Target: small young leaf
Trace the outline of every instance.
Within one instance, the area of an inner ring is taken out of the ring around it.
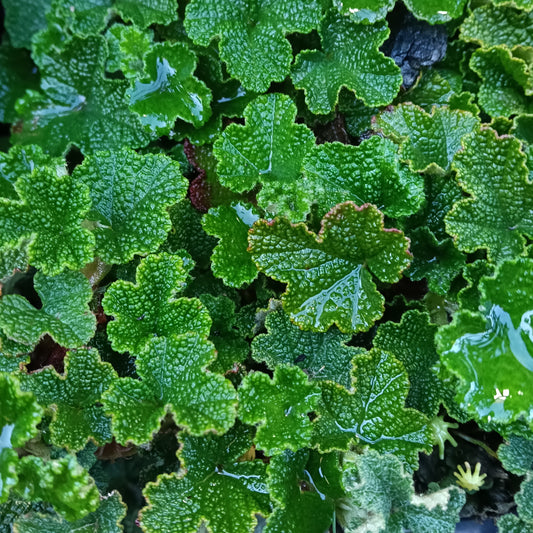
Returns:
[[[325,216],[318,236],[310,232],[304,224],[292,225],[284,219],[277,219],[272,222],[260,221],[255,224],[250,233],[249,240],[253,258],[260,270],[279,281],[288,282],[288,289],[282,297],[284,308],[290,315],[292,321],[304,329],[315,331],[326,331],[334,322],[343,333],[368,330],[383,313],[383,298],[376,288],[370,272],[383,281],[392,283],[398,280],[402,271],[409,263],[408,241],[401,232],[395,229],[383,229],[383,214],[369,203],[359,207],[350,201],[338,205]]]
[[[305,50],[297,56],[291,75],[295,87],[306,91],[306,102],[311,112],[317,114],[327,114],[335,107],[340,89],[344,86],[353,91],[367,106],[380,106],[389,104],[398,93],[402,80],[400,69],[391,58],[386,57],[379,49],[390,33],[385,21],[371,25],[365,24],[356,24],[347,17],[331,11],[325,17],[319,30],[323,51],[315,51]]]

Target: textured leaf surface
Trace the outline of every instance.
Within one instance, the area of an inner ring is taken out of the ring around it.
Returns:
[[[458,18],[462,15],[466,0],[406,0],[405,5],[417,18],[426,20],[431,24],[443,23],[455,18]]]
[[[238,202],[229,206],[223,205],[212,209],[202,218],[202,228],[210,235],[220,238],[219,244],[215,247],[211,259],[212,263],[211,268],[214,275],[222,279],[226,285],[238,288],[246,283],[251,283],[257,276],[258,272],[250,254],[247,250],[248,244],[248,231],[259,218],[258,210],[251,205]]]
[[[190,37],[196,44],[207,46],[213,37],[220,36],[219,46],[221,59],[226,62],[230,74],[240,80],[246,88],[256,92],[265,92],[272,81],[282,81],[288,73],[292,57],[290,44],[285,38],[285,34],[297,32],[306,33],[317,27],[322,14],[319,2],[313,0],[303,3],[297,0],[282,0],[274,2],[265,2],[258,0],[241,0],[237,3],[226,0],[194,0],[186,7],[185,27]]]
[[[342,15],[349,16],[355,23],[372,23],[385,18],[388,12],[391,11],[394,6],[395,2],[394,0],[333,0],[333,4],[339,11]]]
[[[107,290],[102,303],[106,314],[114,316],[115,320],[108,324],[107,331],[114,350],[121,352],[129,351],[137,354],[152,337],[166,337],[192,331],[208,336],[211,322],[207,312],[198,299],[176,298],[175,294],[184,290],[189,270],[193,267],[187,255],[173,255],[164,253],[146,257],[137,268],[136,284],[121,280],[114,282]]]
[[[55,171],[46,167],[27,174],[23,174],[17,182],[15,189],[20,199],[0,199],[0,241],[2,245],[15,244],[24,239],[32,238],[28,250],[30,262],[48,275],[58,274],[65,268],[78,269],[93,258],[94,239],[90,232],[82,228],[81,223],[90,206],[89,192],[87,188],[78,184],[68,175],[57,175]]]
[[[291,76],[296,88],[306,90],[306,102],[312,113],[319,114],[327,114],[335,107],[340,89],[344,86],[351,90],[368,106],[380,106],[389,104],[397,94],[402,80],[401,72],[392,59],[384,56],[379,50],[389,33],[386,23],[380,22],[373,25],[356,24],[347,17],[331,11],[325,17],[319,30],[322,44],[322,51],[303,51],[297,56]]]
[[[177,19],[177,4],[176,0],[143,0],[143,2],[139,2],[135,0],[115,0],[114,7],[125,21],[130,21],[141,28],[145,28],[153,24],[157,24],[168,25]]]
[[[27,0],[23,2],[19,0],[4,0],[2,4],[5,10],[5,27],[8,34],[13,45],[18,48],[23,47],[31,49],[31,36],[46,26],[46,13],[49,11],[52,0]],[[29,12],[32,16],[28,17]]]
[[[245,377],[239,389],[239,418],[243,421],[250,424],[259,424],[255,442],[268,456],[281,452],[285,449],[297,450],[309,444],[312,427],[308,414],[313,411],[320,395],[320,390],[317,385],[309,382],[307,375],[300,369],[283,365],[275,368],[272,381],[269,376],[260,372],[251,373]]]
[[[34,286],[41,300],[42,307],[37,309],[27,300],[19,295],[5,295],[0,302],[0,326],[10,339],[24,344],[33,345],[47,333],[62,346],[74,348],[79,347],[88,342],[94,332],[96,321],[88,306],[92,296],[90,284],[86,278],[79,272],[67,272],[53,277],[44,276],[41,272],[36,274],[34,280]]]
[[[304,224],[292,225],[283,218],[272,222],[258,221],[251,230],[249,240],[253,258],[260,270],[277,280],[289,283],[288,291],[282,296],[284,308],[291,316],[291,320],[304,329],[316,331],[325,331],[334,323],[345,333],[369,329],[373,323],[383,313],[383,298],[376,289],[370,272],[383,281],[391,283],[398,280],[401,272],[409,263],[408,242],[401,231],[383,228],[383,215],[374,206],[367,204],[359,207],[349,201],[338,205],[325,216],[318,236],[310,232]]]
[[[172,413],[177,424],[186,427],[193,435],[199,435],[210,431],[225,432],[232,426],[235,419],[236,403],[236,393],[231,383],[222,376],[206,371],[206,367],[214,360],[216,354],[213,344],[197,333],[188,333],[180,335],[152,339],[138,355],[136,361],[136,369],[141,381],[130,378],[123,378],[113,383],[108,391],[104,395],[104,405],[107,412],[111,413],[113,434],[120,443],[132,442],[141,443],[149,441],[153,432],[159,428],[159,423],[168,410]]]
[[[433,434],[427,423],[427,418],[417,410],[403,407],[409,388],[408,375],[403,365],[389,353],[379,349],[373,349],[366,355],[357,355],[354,360],[354,373],[355,393],[351,393],[339,385],[329,382],[322,383],[322,399],[317,410],[319,417],[315,425],[313,441],[321,450],[326,451],[334,449],[347,450],[351,441],[358,441],[383,453],[392,453],[400,457],[413,469],[418,465],[418,452],[424,450],[429,451],[432,446]]]
[[[516,435],[511,435],[504,444],[500,445],[498,449],[498,457],[505,469],[517,475],[526,475],[528,470],[533,470],[533,440],[531,439]]]
[[[149,505],[141,511],[141,525],[147,533],[173,533],[177,531],[185,533],[195,533],[203,520],[213,533],[247,533],[252,530],[256,522],[255,513],[267,514],[269,507],[268,491],[266,484],[265,466],[262,461],[238,461],[239,457],[245,453],[252,445],[251,429],[237,425],[222,436],[211,435],[199,438],[184,436],[184,446],[179,458],[184,459],[187,470],[187,475],[161,475],[156,483],[149,483],[143,492]]]
[[[305,188],[301,178],[302,160],[315,144],[314,134],[304,125],[294,123],[297,108],[288,96],[276,93],[261,96],[249,104],[244,112],[246,125],[232,124],[226,128],[214,145],[214,154],[218,161],[217,172],[222,184],[235,192],[244,192],[261,183],[262,188],[257,197],[258,204],[268,212],[287,216],[294,220],[302,220],[308,211],[312,196]]]
[[[139,116],[129,110],[125,94],[129,84],[124,80],[112,80],[104,77],[104,70],[107,53],[107,46],[103,37],[95,35],[85,39],[74,37],[66,43],[62,49],[49,48],[46,55],[36,59],[42,76],[41,87],[43,93],[29,92],[18,103],[17,110],[22,117],[12,136],[15,144],[38,144],[46,151],[54,155],[62,154],[70,144],[75,144],[85,154],[100,150],[118,149],[127,144],[132,147],[145,146],[149,140],[142,127]]]
[[[89,187],[92,203],[92,209],[87,215],[88,219],[95,222],[96,254],[106,263],[124,263],[132,259],[135,254],[145,254],[156,251],[158,247],[165,239],[171,227],[170,219],[166,209],[184,197],[187,189],[187,182],[182,174],[178,163],[163,155],[139,155],[130,148],[115,152],[98,152],[86,158],[83,163],[74,170],[73,178]]]
[[[142,31],[136,26],[129,26],[121,24],[113,24],[106,33],[106,37],[109,49],[109,54],[106,65],[106,70],[110,72],[115,72],[121,70],[126,78],[134,78],[142,76],[144,72],[144,56],[149,50],[153,43],[153,32],[149,30]]]
[[[456,244],[460,250],[470,252],[482,248],[487,248],[489,259],[498,260],[523,253],[524,245],[523,233],[533,237],[533,185],[528,182],[528,171],[525,165],[525,157],[520,148],[520,142],[512,137],[499,137],[492,129],[475,133],[464,139],[462,151],[458,153],[454,161],[459,183],[464,191],[470,194],[470,198],[459,200],[446,218],[446,228],[449,234],[454,236]]]
[[[379,117],[378,126],[385,135],[390,137],[401,146],[400,151],[401,158],[409,163],[412,170],[419,172],[444,173],[450,170],[450,165],[455,154],[461,147],[461,138],[465,135],[472,132],[479,124],[479,119],[468,112],[456,110],[452,110],[447,107],[433,108],[431,115],[416,105],[403,104],[398,106],[391,112],[384,112]]]
[[[437,340],[441,359],[448,369],[461,378],[456,398],[462,408],[474,415],[477,420],[484,422],[507,423],[523,415],[530,425],[533,421],[531,409],[533,384],[533,339],[530,319],[533,314],[533,259],[522,258],[504,263],[498,268],[494,278],[482,278],[480,285],[482,314],[465,311],[457,311],[451,324],[439,330]]]
[[[252,357],[258,361],[264,361],[272,369],[283,364],[299,366],[313,380],[329,380],[337,382],[347,388],[351,387],[351,361],[356,354],[363,350],[345,345],[352,337],[341,333],[334,327],[323,333],[303,331],[291,322],[288,315],[281,309],[268,314],[265,321],[265,326],[269,333],[256,336],[252,343]]]
[[[191,123],[198,128],[208,120],[211,114],[211,93],[207,86],[193,75],[196,65],[196,56],[185,43],[179,42],[171,44],[166,42],[153,44],[144,58],[146,77],[134,81],[132,88],[128,91],[131,109],[139,114],[143,125],[150,131],[162,135],[170,133],[177,118]]]
[[[304,162],[304,173],[314,192],[313,199],[319,206],[319,213],[321,217],[337,204],[349,200],[359,205],[366,203],[375,204],[386,216],[397,217],[412,214],[417,211],[423,200],[423,179],[400,164],[397,147],[389,140],[378,136],[374,136],[357,146],[347,145],[336,142],[319,145],[308,155]]]
[[[110,419],[105,415],[101,406],[101,395],[117,377],[110,363],[102,363],[96,349],[71,351],[65,357],[65,373],[61,376],[51,367],[26,375],[23,383],[25,389],[33,392],[43,407],[55,405],[50,431],[54,445],[66,447],[70,451],[82,450],[90,437],[100,445],[111,440]]]

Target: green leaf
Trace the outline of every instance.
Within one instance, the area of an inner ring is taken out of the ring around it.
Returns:
[[[132,86],[128,93],[130,100],[130,108],[139,114],[143,124],[150,132],[156,132],[158,136],[169,134],[172,129],[177,118],[192,123],[195,127],[199,127],[205,123],[211,115],[210,103],[212,98],[211,93],[205,84],[193,75],[196,67],[196,56],[185,43],[179,42],[170,44],[165,42],[152,45],[149,51],[144,57],[146,76],[132,82]]]
[[[325,17],[319,30],[322,44],[322,51],[306,50],[298,54],[291,75],[295,87],[306,92],[306,102],[311,112],[318,114],[327,114],[335,107],[340,89],[344,86],[355,92],[356,96],[369,106],[380,106],[389,104],[398,93],[402,80],[400,69],[391,58],[385,56],[379,49],[390,33],[385,22],[379,22],[373,25],[353,23],[349,18],[331,11]]]
[[[220,57],[227,65],[229,73],[241,81],[246,88],[256,92],[265,92],[272,81],[281,81],[288,75],[292,56],[290,44],[285,38],[285,34],[297,32],[307,33],[316,28],[322,15],[322,10],[318,1],[312,0],[303,3],[298,0],[283,0],[267,3],[257,0],[243,0],[237,4],[226,0],[192,0],[186,7],[185,27],[189,36],[196,44],[207,46],[213,37],[219,36]]]
[[[413,13],[415,17],[427,21],[431,24],[435,24],[447,22],[453,19],[461,17],[467,0],[405,0],[405,4],[409,11]]]
[[[505,443],[501,444],[498,449],[498,457],[505,469],[514,474],[522,476],[526,474],[528,470],[533,470],[533,440],[517,435],[510,435]]]
[[[432,369],[439,359],[435,344],[436,325],[430,323],[430,315],[414,310],[409,310],[403,314],[400,323],[388,322],[380,325],[373,342],[375,347],[390,353],[403,364],[408,374],[411,386],[405,403],[407,407],[415,408],[431,418],[437,415],[443,395],[443,384]]]
[[[214,145],[213,152],[218,161],[217,171],[221,184],[236,192],[243,192],[253,189],[259,182],[263,186],[257,197],[258,205],[270,213],[288,216],[294,220],[302,220],[308,211],[312,197],[301,178],[302,161],[314,145],[315,139],[313,134],[304,124],[294,124],[297,108],[289,97],[281,94],[274,93],[259,97],[248,105],[244,111],[245,125],[232,124],[226,128]]]
[[[252,445],[251,429],[238,425],[221,436],[192,437],[187,435],[183,437],[184,445],[179,457],[186,462],[187,475],[162,474],[155,483],[148,483],[144,491],[148,506],[142,509],[140,520],[143,530],[149,533],[158,533],[162,531],[175,531],[195,533],[204,520],[212,533],[248,533],[253,530],[256,520],[253,515],[257,513],[267,514],[269,509],[268,491],[266,485],[265,464],[261,461],[238,461],[239,457],[245,453]]]
[[[319,417],[315,424],[313,443],[317,445],[321,451],[337,450],[347,450],[351,442],[360,442],[384,453],[392,453],[402,458],[407,465],[414,469],[418,466],[418,453],[423,450],[429,452],[432,447],[433,435],[425,415],[412,408],[405,408],[404,404],[409,388],[408,375],[403,365],[389,353],[379,349],[373,349],[366,355],[356,355],[353,362],[354,366],[353,379],[356,389],[354,393],[350,393],[342,386],[329,382],[322,383],[322,398],[317,410]]]
[[[515,499],[517,506],[518,516],[511,514],[503,516],[497,523],[499,532],[504,533],[530,533],[533,529],[533,475],[530,470],[527,474],[526,479],[522,482],[520,491],[515,495]]]
[[[258,361],[265,361],[269,368],[274,369],[279,365],[285,364],[299,366],[313,380],[329,380],[337,382],[347,388],[351,387],[351,361],[356,354],[361,353],[362,349],[346,345],[350,340],[352,336],[343,334],[334,327],[323,333],[303,331],[291,322],[288,315],[283,310],[279,309],[267,314],[265,324],[268,334],[257,335],[252,342],[252,357]]]
[[[509,117],[513,115],[533,112],[533,103],[530,97],[533,93],[533,57],[531,57],[531,49],[527,49],[524,59],[503,46],[498,46],[487,49],[479,49],[474,52],[470,61],[470,68],[481,77],[482,81],[478,94],[478,102],[485,112],[494,117]]]
[[[304,224],[292,225],[284,219],[277,219],[272,222],[258,221],[251,230],[249,239],[252,256],[261,271],[279,281],[288,282],[288,289],[282,297],[285,311],[290,314],[292,321],[303,329],[315,331],[326,331],[334,322],[343,333],[368,330],[383,313],[383,297],[376,289],[371,273],[384,282],[393,283],[399,279],[401,272],[409,263],[408,241],[400,230],[383,228],[383,214],[375,207],[369,204],[358,207],[352,201],[337,205],[324,217],[319,235],[312,234]]]
[[[13,529],[14,533],[75,533],[79,532],[104,533],[119,533],[123,531],[121,523],[126,514],[126,508],[120,496],[116,491],[108,495],[103,497],[97,510],[87,515],[86,517],[74,522],[69,522],[62,518],[52,515],[45,515],[33,513],[22,516],[17,519]]]
[[[333,0],[333,4],[342,15],[349,16],[355,23],[372,23],[385,18],[388,12],[392,10],[396,0]]]
[[[28,250],[30,262],[48,275],[58,274],[66,268],[78,269],[93,258],[94,239],[90,232],[83,228],[81,224],[90,206],[89,189],[75,182],[71,176],[58,174],[48,166],[35,170],[30,174],[24,174],[16,181],[15,190],[20,198],[14,199],[0,199],[0,244],[5,245],[14,245],[26,239],[31,238]]]
[[[349,200],[361,205],[365,203],[374,203],[388,217],[398,217],[413,214],[418,210],[423,200],[423,179],[400,164],[397,147],[389,140],[378,136],[374,136],[357,146],[347,145],[336,142],[317,145],[304,161],[304,174],[314,190],[314,200],[318,205],[318,215],[322,216],[338,203]]]
[[[258,272],[250,254],[247,250],[248,244],[248,231],[259,218],[258,210],[249,204],[234,202],[229,206],[223,205],[209,210],[202,220],[202,226],[207,234],[220,238],[219,244],[215,247],[211,259],[211,268],[214,275],[222,279],[227,286],[239,288],[246,283],[251,283],[257,276]]]
[[[519,11],[507,6],[497,7],[489,5],[484,5],[473,10],[469,17],[464,20],[461,26],[461,39],[468,42],[473,42],[485,48],[489,48],[493,46],[504,45],[511,49],[518,45],[525,46],[533,46],[533,14]]]
[[[433,109],[431,114],[427,113],[420,107],[410,104],[401,104],[392,111],[386,111],[379,116],[378,127],[385,135],[390,137],[400,145],[400,155],[403,161],[408,161],[412,170],[418,172],[429,172],[433,174],[442,174],[448,172],[454,156],[461,147],[461,137],[475,130],[479,124],[479,118],[466,111],[452,110],[447,107],[438,107]]]
[[[258,424],[258,428],[255,443],[261,449],[269,456],[281,452],[287,448],[295,451],[308,445],[310,441],[312,424],[307,415],[313,411],[320,395],[320,390],[316,384],[309,382],[307,375],[300,368],[281,365],[275,368],[272,381],[267,374],[256,372],[247,375],[239,388],[239,418],[243,421],[250,424]]]
[[[480,306],[479,281],[485,276],[490,276],[494,274],[494,265],[484,260],[478,260],[472,263],[468,263],[463,269],[463,277],[467,282],[467,286],[462,289],[458,292],[457,299],[460,305],[461,309],[475,312],[479,310]]]
[[[111,441],[110,419],[105,415],[101,406],[101,396],[118,377],[109,363],[102,363],[96,349],[70,351],[65,358],[65,372],[61,376],[51,367],[47,367],[40,371],[27,375],[23,381],[24,389],[33,392],[42,406],[53,406],[53,415],[50,430],[52,441],[55,445],[64,447],[71,451],[82,450],[90,438],[99,444]]]
[[[34,345],[47,333],[62,346],[72,348],[79,347],[87,343],[94,333],[96,322],[95,316],[91,312],[88,304],[92,297],[91,286],[87,279],[79,272],[66,272],[53,277],[45,276],[40,272],[35,275],[34,285],[43,306],[37,310],[28,300],[19,295],[5,295],[0,302],[0,326],[10,339],[29,345]]]
[[[139,116],[130,111],[125,94],[129,84],[126,80],[106,79],[104,70],[108,52],[104,37],[95,34],[84,39],[75,36],[60,49],[53,47],[47,49],[47,53],[36,58],[42,77],[41,85],[42,93],[31,91],[17,103],[17,110],[21,118],[14,129],[13,140],[15,144],[38,144],[46,151],[54,155],[61,155],[73,143],[85,154],[100,150],[120,149],[124,144],[134,148],[146,145],[149,139],[141,124]]]
[[[113,283],[106,292],[102,304],[106,314],[114,316],[115,320],[108,324],[107,331],[114,350],[121,352],[129,351],[135,354],[139,353],[152,337],[163,337],[194,331],[207,337],[211,324],[209,316],[199,300],[194,298],[176,298],[175,293],[184,289],[192,265],[189,257],[184,254],[176,255],[162,253],[158,255],[151,255],[142,260],[137,269],[136,284],[120,280]]]
[[[63,0],[52,0],[51,9],[47,16],[48,25],[46,29],[37,36],[33,41],[33,53],[44,51],[49,47],[44,43],[48,40],[59,42],[67,40],[73,35],[84,36],[100,33],[106,27],[111,15],[110,11],[113,0],[92,0],[88,2],[85,0],[70,0],[66,2]]]
[[[129,441],[139,444],[150,440],[152,435],[159,427],[160,421],[168,411],[173,414],[176,424],[186,427],[192,435],[200,435],[210,431],[224,433],[234,424],[236,410],[236,393],[231,383],[222,376],[206,371],[206,367],[215,359],[216,354],[213,344],[197,333],[191,333],[151,339],[137,357],[136,362],[137,373],[142,381],[129,378],[123,378],[113,382],[110,388],[103,396],[105,409],[112,417],[112,429],[117,441],[124,444]]]
[[[356,455],[344,464],[343,483],[349,496],[344,502],[342,514],[338,517],[346,533],[354,533],[362,531],[372,531],[385,533],[401,533],[406,530],[415,533],[431,532],[440,533],[453,533],[460,519],[459,513],[465,502],[465,493],[452,485],[438,491],[421,495],[415,495],[411,474],[405,472],[401,461],[391,455],[381,455],[370,449],[363,455]]]
[[[5,28],[9,36],[13,46],[19,48],[24,47],[30,49],[32,42],[32,36],[40,30],[46,27],[46,15],[50,8],[52,0],[4,0],[2,4],[5,10]],[[31,17],[27,15],[31,13]]]
[[[187,180],[182,176],[179,164],[164,155],[140,155],[130,149],[124,149],[116,152],[98,152],[88,157],[74,170],[73,177],[78,183],[82,183],[89,187],[93,207],[87,215],[88,219],[95,222],[96,254],[106,263],[125,263],[132,259],[135,254],[145,254],[156,251],[167,235],[171,227],[170,218],[166,208],[183,199],[187,190]]]
[[[528,11],[531,11],[533,8],[533,0],[493,0],[494,5],[498,6],[501,5],[507,5]]]
[[[533,383],[533,342],[530,324],[533,306],[533,259],[521,258],[503,263],[497,268],[495,277],[481,279],[480,286],[482,312],[458,311],[455,315],[451,324],[440,329],[437,335],[437,342],[442,361],[449,370],[461,379],[457,387],[456,401],[477,420],[484,423],[506,424],[523,416],[526,422],[533,426],[533,414],[531,410]]]
[[[457,202],[446,218],[446,228],[449,234],[453,236],[457,247],[463,251],[472,252],[481,248],[486,248],[489,259],[495,261],[521,254],[524,249],[524,240],[522,233],[533,237],[533,185],[528,182],[528,171],[525,165],[525,157],[520,148],[520,142],[511,136],[499,137],[493,130],[487,129],[466,137],[463,141],[463,149],[455,156],[454,165],[460,186],[470,197]]]
[[[167,25],[177,20],[177,0],[144,0],[141,3],[136,0],[115,0],[114,4],[114,8],[125,21],[130,21],[141,28],[145,28],[153,24]]]

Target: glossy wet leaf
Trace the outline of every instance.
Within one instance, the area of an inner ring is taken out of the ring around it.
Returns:
[[[258,361],[264,361],[272,369],[284,364],[299,366],[311,379],[320,381],[327,380],[335,381],[349,389],[351,385],[351,361],[355,355],[364,350],[347,345],[352,336],[343,334],[334,327],[325,332],[317,332],[303,331],[297,326],[291,322],[289,316],[280,309],[267,314],[265,321],[265,327],[269,333],[256,336],[252,343],[252,357]]]
[[[150,440],[152,435],[159,427],[160,422],[167,412],[172,413],[176,423],[187,428],[191,434],[198,435],[211,431],[223,433],[234,424],[237,400],[235,391],[231,383],[221,375],[209,372],[205,368],[217,357],[213,344],[197,333],[191,333],[151,339],[137,356],[136,369],[141,380],[122,378],[114,382],[104,396],[104,408],[112,417],[112,429],[117,441],[123,444],[129,441],[139,444]]]
[[[432,448],[433,435],[425,415],[415,409],[404,407],[409,388],[408,375],[403,364],[398,361],[391,353],[378,349],[373,349],[366,355],[357,355],[353,362],[355,368],[353,372],[355,392],[349,392],[342,386],[329,382],[321,383],[322,397],[317,409],[319,416],[316,422],[312,441],[321,451],[340,450],[348,450],[350,443],[355,442],[368,446],[382,453],[389,453],[397,455],[411,468],[418,466],[418,452],[424,450],[428,451]]]
[[[135,254],[145,254],[156,251],[171,229],[171,225],[167,208],[183,198],[187,189],[187,180],[182,176],[179,164],[168,157],[158,154],[140,155],[128,148],[115,152],[98,152],[86,158],[83,163],[76,168],[73,174],[74,180],[89,187],[92,207],[86,218],[94,223],[93,231],[96,241],[96,249],[95,254],[107,263],[124,263],[132,259]]]
[[[15,533],[75,533],[79,532],[102,533],[119,533],[123,531],[123,527],[121,523],[126,514],[126,507],[117,491],[103,497],[97,510],[87,515],[86,517],[74,522],[69,522],[59,516],[32,513],[21,516],[16,520],[13,531]]]
[[[460,519],[459,513],[465,502],[464,492],[453,486],[421,495],[415,494],[411,475],[405,471],[401,462],[394,455],[381,455],[371,450],[362,455],[353,455],[344,465],[343,482],[348,494],[343,511],[340,515],[340,521],[347,533],[354,533],[362,531],[374,531],[382,533],[400,533],[407,531],[418,533],[429,531],[437,533],[453,533]]]
[[[282,365],[275,367],[272,381],[269,376],[260,372],[251,373],[245,377],[239,388],[239,418],[243,421],[250,424],[259,424],[255,441],[257,447],[264,451],[266,455],[270,456],[288,449],[295,451],[309,444],[311,435],[312,425],[308,415],[313,411],[320,396],[320,390],[316,384],[310,382],[307,375],[300,368]]]
[[[226,285],[238,288],[246,283],[251,283],[257,276],[258,272],[250,254],[247,250],[248,246],[248,231],[259,218],[258,209],[249,204],[234,202],[230,206],[224,205],[211,209],[202,219],[202,228],[210,235],[216,236],[220,239],[211,256],[211,268],[214,275],[222,279]]]
[[[41,74],[41,92],[30,91],[17,103],[17,112],[21,116],[12,136],[15,144],[38,144],[46,151],[54,155],[60,155],[73,143],[85,154],[100,150],[121,149],[125,144],[134,148],[146,145],[149,139],[143,129],[138,115],[130,111],[125,93],[129,85],[127,81],[105,78],[104,71],[108,51],[105,40],[102,36],[95,35],[85,38],[73,37],[60,49],[50,47],[45,55],[36,58]]]
[[[342,15],[350,17],[355,23],[372,23],[385,18],[388,12],[394,8],[395,0],[333,0],[333,4],[339,11]]]
[[[193,75],[196,67],[196,56],[184,42],[171,43],[157,43],[151,46],[144,58],[146,75],[131,82],[132,86],[128,93],[130,100],[130,108],[139,114],[141,122],[151,132],[156,132],[158,136],[169,134],[178,118],[199,127],[207,121],[211,114],[211,93],[205,84]]]
[[[265,92],[272,81],[281,81],[287,76],[292,58],[290,43],[284,38],[286,34],[296,32],[307,33],[316,28],[322,15],[320,4],[314,0],[303,3],[297,0],[282,0],[274,2],[264,2],[260,0],[243,0],[237,3],[226,0],[193,0],[186,6],[185,27],[190,38],[197,44],[205,46],[216,36],[220,37],[219,46],[221,59],[226,63],[229,73],[241,81],[246,88],[256,92]]]
[[[150,255],[140,262],[136,275],[136,284],[121,280],[114,282],[107,290],[102,303],[106,313],[116,319],[108,324],[107,331],[114,350],[121,352],[129,351],[138,354],[151,338],[158,337],[166,337],[191,331],[195,331],[202,335],[208,336],[211,321],[207,312],[197,298],[177,298],[176,293],[182,292],[185,287],[189,272],[193,265],[186,254],[176,255],[164,253],[157,255]]]
[[[528,180],[528,171],[525,165],[525,157],[520,148],[520,141],[510,136],[500,137],[492,130],[488,129],[469,136],[463,140],[463,149],[455,156],[454,165],[460,187],[471,196],[458,201],[446,218],[446,228],[449,234],[453,236],[457,247],[463,251],[472,252],[478,249],[487,249],[488,258],[495,261],[521,254],[524,249],[524,234],[533,236],[533,186]]]
[[[71,451],[82,450],[90,438],[100,444],[111,441],[110,420],[104,413],[101,403],[101,396],[110,386],[117,376],[111,364],[101,362],[97,349],[70,351],[65,358],[65,372],[61,376],[51,367],[47,367],[40,371],[27,375],[23,381],[25,389],[33,392],[43,407],[54,405],[50,432],[52,441],[55,445],[64,447]]]
[[[81,224],[90,206],[89,191],[85,186],[78,184],[69,175],[58,175],[55,169],[44,167],[35,170],[30,174],[23,174],[16,183],[15,188],[18,198],[0,199],[0,242],[3,246],[20,244],[22,240],[31,239],[28,249],[30,262],[48,275],[58,274],[66,268],[78,269],[93,258],[94,239],[90,232],[83,228]]]
[[[253,433],[251,428],[237,425],[222,436],[209,435],[205,437],[194,437],[183,435],[183,448],[179,456],[185,463],[186,472],[161,475],[155,483],[149,483],[143,491],[149,505],[141,510],[140,523],[146,533],[179,532],[195,533],[202,522],[206,521],[208,526],[213,533],[249,533],[256,523],[255,513],[267,514],[269,510],[269,501],[264,462],[257,460],[237,460],[251,448]]]
[[[46,15],[50,8],[52,0],[4,0],[2,4],[5,10],[5,28],[10,38],[12,45],[18,48],[24,47],[30,49],[32,36],[40,30],[46,27]],[[27,15],[31,12],[31,16]]]
[[[25,298],[17,294],[5,295],[0,302],[0,327],[10,339],[28,345],[34,345],[46,334],[50,335],[59,345],[72,348],[79,347],[87,343],[94,333],[96,320],[88,305],[92,297],[91,287],[87,279],[80,272],[67,272],[51,277],[46,276],[39,272],[35,275],[34,286],[40,298],[42,306],[37,309]]]
[[[460,378],[456,398],[460,406],[481,422],[508,423],[522,416],[529,425],[533,425],[533,416],[530,409],[533,380],[533,340],[531,331],[531,317],[533,313],[533,259],[522,258],[503,263],[497,268],[495,277],[481,279],[480,286],[482,312],[460,311],[456,313],[451,324],[440,329],[437,335],[437,342],[442,361],[448,369]]]
[[[232,124],[226,128],[214,145],[213,152],[218,161],[217,172],[221,183],[233,191],[242,192],[253,189],[259,183],[263,186],[257,196],[258,205],[270,213],[287,216],[294,220],[302,220],[308,211],[312,196],[311,192],[307,190],[301,176],[302,163],[304,158],[314,145],[315,139],[313,134],[304,124],[295,124],[296,106],[288,96],[275,93],[259,97],[248,105],[244,111],[245,125]]]
[[[318,145],[304,160],[304,174],[314,192],[314,201],[318,204],[321,217],[337,204],[349,200],[359,205],[371,203],[377,206],[386,216],[397,217],[414,214],[423,202],[423,179],[399,162],[398,149],[392,141],[378,136],[374,136],[357,146],[347,145],[336,142]]]
[[[400,155],[403,161],[408,161],[412,170],[419,172],[427,172],[440,174],[448,172],[453,158],[456,153],[461,147],[461,140],[463,136],[475,130],[479,124],[479,119],[468,112],[441,107],[433,109],[431,114],[417,106],[409,104],[402,104],[390,111],[383,112],[379,117],[377,125],[382,132],[400,145]]]
[[[298,54],[291,75],[295,87],[306,92],[306,102],[311,112],[318,114],[327,114],[335,107],[340,89],[344,86],[355,92],[356,96],[369,106],[380,106],[389,104],[398,93],[402,79],[400,70],[391,58],[385,57],[379,48],[389,35],[389,30],[385,22],[378,22],[372,25],[355,23],[349,18],[331,11],[325,17],[319,30],[322,44],[322,51],[314,50],[306,50]]]
[[[141,28],[145,28],[153,24],[167,25],[177,20],[177,10],[178,6],[176,0],[144,0],[141,2],[134,0],[115,0],[114,4],[114,8],[121,16],[126,21],[130,21]]]
[[[447,22],[452,19],[459,18],[462,14],[467,0],[406,0],[405,4],[409,11],[413,13],[417,18],[428,21],[431,24],[437,24]]]
[[[281,296],[285,310],[290,316],[292,321],[303,329],[315,331],[326,331],[334,322],[343,333],[368,330],[383,313],[383,298],[376,288],[371,274],[390,284],[397,281],[409,262],[408,242],[401,231],[383,228],[383,215],[377,208],[369,204],[358,207],[352,201],[337,205],[322,219],[322,227],[318,235],[310,232],[304,224],[291,225],[286,219],[276,219],[272,222],[260,221],[252,228],[249,239],[251,253],[259,269],[274,279],[288,283],[288,290]]]

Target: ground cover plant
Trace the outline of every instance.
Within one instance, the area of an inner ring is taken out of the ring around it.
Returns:
[[[225,532],[453,532],[461,519],[495,520],[501,533],[533,532],[533,2],[529,0],[237,0],[3,0],[4,31],[0,48],[0,281],[0,533],[138,532],[153,533]]]

